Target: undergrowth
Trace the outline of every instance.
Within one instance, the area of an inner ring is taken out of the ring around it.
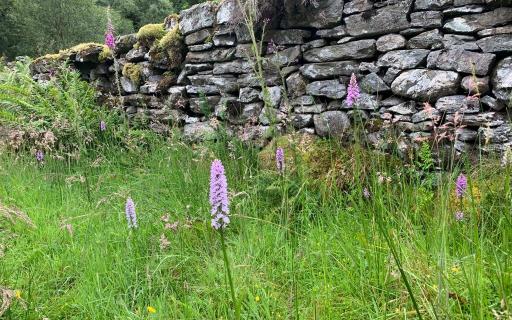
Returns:
[[[293,134],[278,138],[264,150],[225,136],[214,142],[191,145],[142,130],[130,130],[121,118],[95,105],[93,91],[78,79],[77,73],[64,68],[45,84],[35,83],[21,64],[16,72],[0,73],[2,123],[12,129],[43,134],[51,130],[58,142],[48,153],[56,156],[36,159],[32,149],[42,147],[41,142],[27,140],[17,148],[2,149],[0,160],[0,314],[7,319],[232,319],[235,307],[229,297],[221,241],[210,225],[208,195],[210,162],[220,158],[226,170],[231,204],[231,223],[224,235],[242,319],[414,319],[418,313],[425,319],[509,319],[512,287],[510,165],[488,157],[476,164],[461,163],[452,171],[436,171],[429,145],[424,145],[415,161],[405,163],[392,156],[371,151],[356,143],[348,146],[337,142]],[[135,201],[139,228],[129,229],[123,207],[128,196]],[[455,195],[455,179],[463,173],[469,182],[462,198]],[[282,175],[276,168],[275,148],[284,148],[285,170]],[[70,126],[55,126],[63,118]],[[101,130],[100,122],[105,120],[106,130]]]

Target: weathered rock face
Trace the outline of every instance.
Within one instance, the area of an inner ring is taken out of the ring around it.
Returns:
[[[350,17],[345,18],[345,23],[347,27],[347,32],[352,36],[372,36],[401,31],[406,29],[411,25],[407,19],[407,14],[409,11],[413,0],[403,0],[394,5],[389,5],[376,10],[371,10],[364,13],[348,16]]]
[[[394,80],[391,86],[393,92],[397,95],[417,100],[423,101],[436,100],[440,97],[455,94],[459,88],[460,82],[460,76],[457,72],[420,69],[415,69],[403,73]]]
[[[427,56],[430,52],[429,50],[421,49],[416,49],[412,50],[403,50],[391,51],[386,53],[379,58],[377,65],[383,67],[393,67],[399,69],[412,69],[417,67],[425,61]]]
[[[149,118],[150,127],[163,131],[167,125],[182,126],[185,139],[193,141],[214,139],[218,122],[222,122],[228,133],[264,142],[269,132],[285,130],[287,126],[324,137],[350,137],[351,121],[369,121],[371,125],[370,142],[378,146],[389,127],[400,134],[400,149],[411,149],[409,143],[434,138],[436,126],[452,127],[446,123],[456,121],[464,126],[456,131],[455,150],[464,150],[485,138],[496,146],[512,145],[512,130],[506,129],[510,124],[507,109],[512,103],[512,0],[255,0],[261,13],[255,27],[257,47],[253,46],[249,30],[243,23],[238,0],[224,0],[198,4],[180,13],[179,17],[171,16],[163,23],[168,33],[178,24],[184,46],[182,53],[165,55],[152,43],[138,43],[135,34],[118,37],[115,61],[110,57],[102,60],[102,45],[94,45],[63,52],[56,61],[45,58],[37,59],[31,67],[34,78],[43,81],[48,80],[55,66],[66,60],[103,93],[113,95],[121,94],[124,111],[133,117],[140,113]],[[353,74],[360,87],[360,97],[352,104],[347,101],[347,87]],[[120,79],[120,93],[116,82],[116,69]],[[261,56],[261,64],[255,63],[255,56]],[[261,39],[263,23],[266,32]]]
[[[471,33],[482,30],[484,29],[502,25],[509,24],[512,22],[512,8],[508,7],[501,7],[492,11],[484,13],[463,16],[451,19],[444,24],[444,29],[457,33]]]
[[[341,61],[339,62],[333,62],[310,64],[306,64],[300,68],[300,72],[306,77],[310,79],[316,80],[327,79],[342,75],[349,76],[358,70],[359,64],[354,61]]]
[[[371,58],[375,53],[375,40],[360,40],[338,45],[312,49],[304,53],[304,59],[309,62],[323,62],[341,60]]]
[[[428,68],[446,70],[451,70],[470,74],[474,72],[478,75],[482,76],[488,74],[492,65],[493,65],[496,57],[494,54],[486,53],[477,53],[458,49],[453,50],[446,50],[436,51],[429,54],[428,60],[427,64]]]
[[[213,26],[215,21],[215,5],[209,1],[204,3],[198,4],[188,9],[181,12],[179,24],[182,35],[187,35],[193,32],[200,30],[204,28],[208,28]]]
[[[492,77],[493,91],[494,95],[500,100],[504,102],[508,102],[512,97],[512,57],[508,57],[499,62],[493,73]]]
[[[343,12],[344,0],[330,0],[303,2],[307,5],[301,5],[301,3],[295,0],[284,0],[285,16],[280,25],[285,28],[304,27],[311,27],[321,29],[334,26],[341,21]]]
[[[341,138],[345,132],[347,132],[350,127],[350,121],[346,113],[339,111],[328,111],[314,116],[314,123],[316,132],[319,136],[324,137],[336,137]]]

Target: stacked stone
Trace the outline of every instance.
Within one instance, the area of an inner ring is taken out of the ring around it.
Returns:
[[[264,80],[257,76],[258,66],[254,64],[251,36],[241,22],[237,0],[226,0],[217,5],[208,1],[181,12],[178,21],[166,21],[168,30],[178,23],[186,48],[186,57],[176,76],[165,80],[166,63],[152,59],[148,46],[134,47],[135,35],[119,37],[117,51],[120,68],[128,62],[142,66],[142,80],[139,86],[125,77],[121,78],[126,111],[131,114],[143,112],[159,122],[172,122],[184,127],[185,137],[191,140],[207,139],[214,133],[216,122],[224,122],[228,130],[247,139],[260,139],[274,123],[279,129],[291,125],[298,130],[323,136],[341,136],[349,131],[355,118],[390,124],[408,144],[438,137],[443,128],[452,128],[459,152],[480,144],[487,149],[502,149],[512,144],[512,132],[506,112],[512,89],[512,0],[330,0],[322,1],[280,0],[282,8],[266,25],[262,47]],[[113,89],[113,62],[107,62],[90,69],[88,78],[106,89]],[[357,103],[349,106],[345,101],[349,79],[352,74],[356,74],[362,93]],[[376,144],[382,143],[386,131],[377,129],[369,135]]]

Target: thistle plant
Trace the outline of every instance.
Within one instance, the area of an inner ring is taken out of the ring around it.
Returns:
[[[240,320],[240,307],[237,302],[234,287],[231,270],[226,248],[224,230],[230,224],[229,211],[229,204],[227,179],[225,175],[225,170],[221,160],[214,160],[211,165],[210,178],[210,192],[209,197],[211,208],[211,225],[213,229],[219,231],[220,235],[224,262],[227,273],[230,290],[233,304],[235,308],[235,319]]]

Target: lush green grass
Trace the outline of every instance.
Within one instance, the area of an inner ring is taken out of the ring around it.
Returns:
[[[255,150],[233,143],[191,147],[179,143],[156,141],[149,148],[135,152],[113,149],[104,153],[85,156],[76,162],[49,159],[41,166],[30,156],[0,155],[0,204],[17,207],[29,215],[36,227],[31,228],[22,222],[13,224],[4,219],[0,221],[0,239],[5,248],[4,256],[0,258],[0,286],[21,291],[21,295],[4,315],[5,319],[194,319],[231,319],[233,313],[218,234],[209,226],[208,179],[211,159],[221,158],[226,168],[231,196],[232,223],[226,232],[237,297],[242,302],[242,319],[293,319],[296,301],[301,319],[415,319],[414,309],[389,245],[394,246],[424,319],[492,319],[494,311],[499,313],[512,304],[511,213],[510,168],[477,165],[467,172],[471,191],[464,202],[465,222],[455,222],[453,215],[460,205],[453,198],[454,180],[458,173],[420,173],[418,167],[393,166],[392,161],[355,149],[345,151],[335,143],[322,143],[320,147],[335,151],[335,155],[294,152],[295,148],[286,148],[286,157],[295,159],[284,179],[272,167],[259,160]],[[129,195],[136,203],[140,228],[128,230],[123,206]],[[169,214],[170,222],[179,221],[178,230],[165,229],[161,216]],[[168,248],[160,249],[160,238],[162,234],[170,241]],[[336,177],[335,183],[327,183],[320,170]],[[390,182],[379,183],[379,172],[392,177]],[[362,196],[363,187],[368,187],[372,194],[369,200]],[[64,227],[66,223],[73,227],[72,236]],[[154,307],[157,313],[148,313],[148,306]]]

